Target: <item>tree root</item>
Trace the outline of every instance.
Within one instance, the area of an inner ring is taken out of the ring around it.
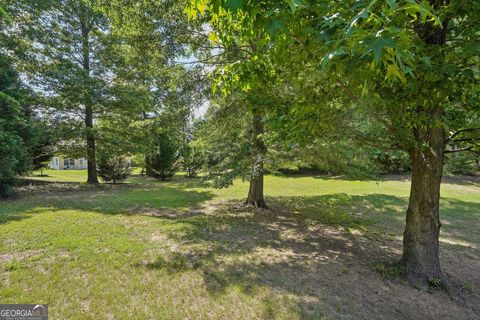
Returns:
[[[408,282],[416,288],[420,288],[425,290],[429,290],[433,288],[437,288],[442,290],[446,292],[450,297],[456,300],[464,301],[465,298],[459,287],[454,284],[449,278],[448,275],[442,272],[438,273],[422,273],[414,272],[401,260],[393,264],[398,267],[405,269],[405,277]]]

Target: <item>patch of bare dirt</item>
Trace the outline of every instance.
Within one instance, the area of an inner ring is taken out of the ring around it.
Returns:
[[[15,261],[19,262],[25,260],[34,256],[40,255],[42,254],[42,250],[24,250],[26,251],[21,251],[13,253],[4,254],[0,254],[0,264],[3,264]]]
[[[171,219],[179,219],[186,218],[194,216],[211,214],[215,210],[216,206],[210,203],[206,203],[201,205],[184,210],[181,209],[177,210],[165,208],[155,208],[138,205],[128,208],[127,212],[131,214],[142,215],[156,217]]]

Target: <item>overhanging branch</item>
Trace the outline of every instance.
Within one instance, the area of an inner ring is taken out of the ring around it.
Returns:
[[[480,128],[466,128],[457,131],[451,134],[446,140],[446,142],[448,142],[450,141],[460,134],[467,132],[472,132],[479,131],[480,133]],[[477,139],[480,139],[480,135],[479,138]]]

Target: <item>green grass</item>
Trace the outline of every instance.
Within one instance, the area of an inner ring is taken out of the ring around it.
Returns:
[[[43,175],[40,174],[40,171],[34,172],[30,178],[32,179],[48,181],[76,182],[85,182],[87,178],[86,174],[86,170],[52,170],[48,169],[43,171]]]
[[[407,180],[369,181],[355,181],[317,177],[266,176],[265,191],[271,210],[266,214],[254,210],[234,207],[227,201],[243,199],[249,186],[239,181],[227,189],[209,189],[199,179],[191,180],[178,176],[168,183],[133,175],[125,184],[74,189],[67,192],[30,191],[17,200],[0,202],[0,303],[48,303],[51,319],[292,319],[332,317],[329,298],[320,294],[314,295],[316,303],[309,303],[308,294],[300,290],[307,284],[289,283],[297,279],[296,271],[313,272],[303,268],[315,260],[309,260],[317,250],[313,247],[319,229],[331,228],[347,238],[354,229],[366,236],[401,236],[409,188]],[[442,245],[477,250],[480,243],[480,187],[474,183],[445,183],[442,187]],[[34,178],[50,181],[82,182],[86,180],[86,171],[48,171],[48,177]],[[300,249],[304,252],[301,260],[284,260]]]

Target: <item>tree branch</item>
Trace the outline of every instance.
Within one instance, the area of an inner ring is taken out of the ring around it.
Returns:
[[[465,128],[467,129],[462,129],[455,132],[450,135],[446,140],[446,142],[451,141],[452,139],[460,134],[465,132],[480,131],[480,128]]]

